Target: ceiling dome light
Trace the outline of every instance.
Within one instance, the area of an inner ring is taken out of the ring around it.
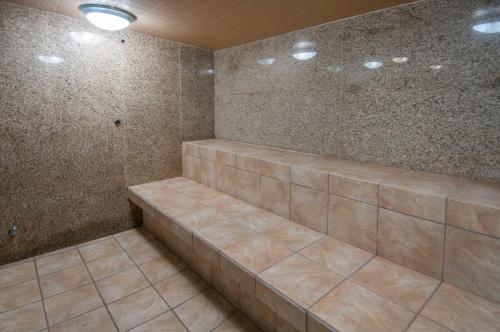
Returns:
[[[79,8],[86,16],[87,20],[99,28],[105,30],[109,30],[114,31],[123,29],[129,26],[130,22],[131,23],[137,20],[136,16],[129,12],[125,10],[120,8],[107,5],[95,4],[84,4],[79,6]]]
[[[496,33],[500,32],[500,21],[495,21],[493,22],[489,22],[477,24],[473,26],[473,29],[478,32],[483,33],[488,33],[488,34],[492,33]]]
[[[383,63],[379,61],[371,61],[364,63],[364,66],[369,69],[376,69],[382,67]]]

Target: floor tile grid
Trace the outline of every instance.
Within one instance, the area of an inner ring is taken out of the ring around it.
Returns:
[[[35,267],[37,283],[38,283],[39,290],[41,298],[42,306],[44,314],[46,326],[47,330],[49,326],[49,323],[45,307],[45,301],[44,301],[41,287],[39,279],[39,274],[37,265],[34,259],[33,258],[33,263]]]
[[[182,320],[178,317],[174,310],[168,304],[158,291],[150,281],[144,273],[130,256],[126,249],[125,249],[119,241],[117,241],[122,249],[133,263],[135,267],[136,267],[156,293],[162,300],[170,310],[173,314],[186,329],[188,332],[189,330]],[[162,313],[150,319],[139,324],[139,325],[132,328],[131,329],[135,328],[144,324],[164,314],[165,312]],[[116,326],[117,326],[117,325],[108,309],[108,312],[113,320]],[[137,291],[133,293],[126,296],[129,296],[139,291]],[[181,271],[176,274],[183,272]],[[108,304],[108,305],[112,303],[112,302]],[[119,331],[118,326],[117,328]],[[143,289],[139,290],[140,291]],[[190,299],[186,300],[187,301]]]
[[[29,261],[32,261],[35,268],[35,274],[34,278],[28,280],[24,279],[19,280],[12,284],[2,287],[0,287],[0,292],[7,289],[12,287],[16,287],[24,283],[30,282],[36,279],[41,299],[42,297],[40,284],[38,280],[38,275],[36,269],[36,265],[33,258],[29,258],[18,262],[14,262],[0,267],[0,270],[16,266],[21,264],[26,263]],[[23,304],[19,306],[0,312],[0,315],[9,312],[23,307],[40,301],[42,300],[35,300],[35,301],[28,303]]]

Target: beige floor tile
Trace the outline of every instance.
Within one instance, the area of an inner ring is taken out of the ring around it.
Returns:
[[[317,318],[329,325],[329,327],[339,331],[350,331],[393,332],[404,331],[414,317],[414,313],[396,304],[384,299],[384,298],[348,280],[340,285],[310,308],[311,317],[310,321],[317,321]],[[312,328],[308,329],[313,332],[318,331]]]
[[[189,198],[199,202],[209,207],[212,206],[217,206],[229,203],[234,201],[234,198],[229,195],[225,194],[213,189],[206,187],[202,187],[203,189],[199,191],[188,193],[183,194]]]
[[[155,258],[139,266],[141,270],[146,276],[153,285],[169,277],[178,273],[186,268],[186,266],[176,255],[172,254],[167,254],[167,255]]]
[[[407,328],[407,332],[453,332],[447,328],[440,325],[424,317],[420,316],[418,316],[412,323],[408,329]]]
[[[169,311],[131,330],[131,332],[188,332],[188,331],[173,313]]]
[[[40,285],[42,292],[44,298],[45,298],[70,290],[84,285],[92,282],[92,279],[86,268],[84,264],[82,264],[60,271],[50,274],[40,278]]]
[[[221,210],[214,207],[209,207],[197,211],[181,215],[176,218],[177,224],[181,224],[186,229],[190,232],[204,228],[204,227],[216,224],[228,222],[229,218],[225,214],[221,213]],[[173,227],[174,234],[182,236],[182,234],[176,234],[176,229]]]
[[[255,209],[255,210],[236,216],[230,220],[238,222],[255,231],[256,232],[262,232],[274,227],[290,224],[289,220],[277,215],[262,209]]]
[[[256,235],[242,240],[235,243],[230,246],[223,249],[222,253],[232,261],[252,274],[257,274],[293,254],[293,252],[284,246],[261,235]]]
[[[138,326],[143,323],[169,310],[167,305],[153,288],[149,287],[119,300],[108,305],[109,310],[120,331],[125,331]]]
[[[298,251],[302,249],[325,236],[323,234],[318,232],[293,222],[289,222],[289,223],[272,227],[260,233],[270,239],[280,243],[285,246],[294,251]]]
[[[127,254],[125,252],[121,252],[110,256],[104,257],[86,264],[94,280],[98,280],[126,270],[134,267],[134,264]]]
[[[76,248],[70,248],[72,249],[64,250],[60,251],[60,252],[35,258],[38,274],[40,277],[58,271],[83,263],[80,254]]]
[[[290,183],[274,179],[266,176],[261,176],[261,207],[266,210],[279,215],[285,218],[289,218],[290,200]]]
[[[121,246],[125,249],[138,246],[144,244],[153,240],[154,236],[145,229],[143,228],[135,228],[115,235],[115,239],[119,242]]]
[[[115,326],[107,311],[105,307],[101,307],[101,308],[94,310],[75,318],[57,325],[51,327],[50,332],[65,332],[69,331],[88,332],[108,332],[117,331]]]
[[[346,277],[350,276],[353,273],[375,255],[373,254],[331,237],[327,236],[309,246],[299,252],[301,255],[306,257]]]
[[[440,281],[386,260],[380,257],[376,257],[353,276],[351,280],[387,299],[412,311],[417,312],[421,309],[439,285]]]
[[[291,186],[290,219],[312,229],[325,234],[327,233],[327,221],[328,199],[328,194],[324,192],[292,184]]]
[[[48,321],[50,326],[63,322],[104,305],[94,285],[92,283],[79,288],[66,292],[44,300],[44,303]]]
[[[37,277],[36,274],[35,264],[33,260],[29,260],[22,263],[0,267],[0,288],[11,286],[16,284],[34,279]]]
[[[237,223],[230,223],[222,225],[213,225],[205,227],[196,232],[196,236],[207,242],[211,245],[218,249],[221,249],[243,240],[256,234],[255,232],[241,224]]]
[[[443,282],[421,313],[421,315],[452,330],[459,332],[474,331],[489,332],[498,331],[500,324],[500,304],[475,295],[457,288]]]
[[[438,279],[442,278],[445,228],[443,224],[436,223],[405,215],[385,209],[379,209],[378,244],[378,254],[381,256],[394,262]]]
[[[106,304],[112,302],[149,286],[150,284],[140,271],[135,267],[131,269],[121,272],[114,275],[97,281],[96,285]]]
[[[327,293],[345,278],[324,267],[302,256],[295,254],[266,270],[258,275],[259,280],[265,284],[276,290],[302,308],[307,308]]]
[[[252,205],[242,201],[235,199],[235,200],[229,203],[215,207],[217,213],[231,219],[241,214],[252,211],[256,209],[256,207]]]
[[[177,315],[188,328],[190,332],[208,332],[215,328],[223,322],[235,311],[234,307],[213,289],[209,289],[174,309],[174,310]]]
[[[169,216],[174,217],[191,212],[193,212],[205,208],[206,206],[197,201],[191,199],[186,197],[182,194],[177,194],[175,199],[168,200],[162,201],[153,201],[153,203],[160,212],[164,213]]]
[[[199,184],[195,181],[182,177],[176,177],[178,178],[173,178],[161,181],[162,185],[166,188],[176,190],[179,188],[184,187],[191,185],[195,185]]]
[[[112,235],[107,236],[99,238],[89,241],[81,243],[76,245],[77,248],[79,248],[94,244],[110,239],[113,239],[114,237],[113,233]]]
[[[453,227],[447,226],[445,254],[445,265],[444,280],[449,283],[495,301],[500,302],[500,239],[466,231]]]
[[[41,300],[40,292],[37,280],[31,280],[26,282],[25,282],[8,287],[0,289],[0,313],[14,309]]]
[[[5,332],[17,332],[21,331],[26,332],[37,332],[47,327],[43,306],[42,302],[37,302],[20,308],[0,314],[0,331]]]
[[[240,312],[238,312],[225,321],[224,323],[214,330],[214,332],[257,332],[261,330]]]
[[[193,271],[189,269],[184,271],[166,279],[155,286],[158,291],[170,307],[174,308],[198,294],[209,286],[204,280]]]
[[[154,258],[170,253],[170,251],[164,244],[157,240],[153,240],[153,241],[143,244],[139,246],[127,249],[127,252],[134,262],[138,265],[146,262]]]
[[[87,262],[94,260],[114,254],[122,251],[121,247],[115,239],[111,238],[110,239],[87,245],[88,246],[79,247],[78,251],[79,250],[84,261]]]
[[[451,225],[488,235],[500,237],[500,208],[500,185],[485,182],[471,181],[460,188],[449,197],[447,208],[447,223]]]
[[[377,207],[366,203],[334,195],[330,195],[328,218],[328,235],[363,249],[370,252],[375,253],[377,248]]]

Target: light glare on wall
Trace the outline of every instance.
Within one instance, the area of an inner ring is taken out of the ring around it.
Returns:
[[[496,33],[500,32],[500,21],[497,21],[493,22],[489,22],[477,24],[473,26],[473,29],[478,32],[483,33],[491,34],[492,33]]]
[[[52,55],[40,55],[37,57],[39,61],[46,63],[53,64],[59,64],[63,62],[65,60],[61,57]]]
[[[85,31],[73,31],[70,33],[70,37],[77,42],[81,44],[87,44],[94,45],[99,43],[103,41],[104,37],[100,36],[100,35]]]
[[[86,16],[87,20],[99,28],[106,30],[114,31],[123,29],[128,27],[130,23],[134,22],[137,19],[135,15],[123,9],[107,5],[97,4],[84,4],[79,6],[79,8]]]
[[[369,61],[365,63],[364,62],[364,66],[369,69],[376,69],[382,67],[383,63],[380,61]]]
[[[394,63],[404,63],[408,61],[408,57],[396,57],[392,58],[392,60]]]
[[[263,58],[265,59],[261,59],[257,60],[258,63],[262,65],[271,65],[275,63],[276,61],[276,59],[274,58]]]
[[[308,60],[314,58],[317,54],[317,53],[314,49],[314,43],[310,41],[302,41],[295,44],[294,45],[293,49],[293,54],[292,54],[295,59],[303,61]]]

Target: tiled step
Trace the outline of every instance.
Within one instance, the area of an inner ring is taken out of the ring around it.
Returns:
[[[454,287],[437,279],[394,263],[372,253],[230,196],[185,178],[176,178],[128,188],[130,199],[144,210],[144,225],[181,257],[188,264],[266,331],[398,331],[426,329],[430,330],[473,331],[472,326],[480,327],[482,331],[496,331],[500,325],[500,304]]]

